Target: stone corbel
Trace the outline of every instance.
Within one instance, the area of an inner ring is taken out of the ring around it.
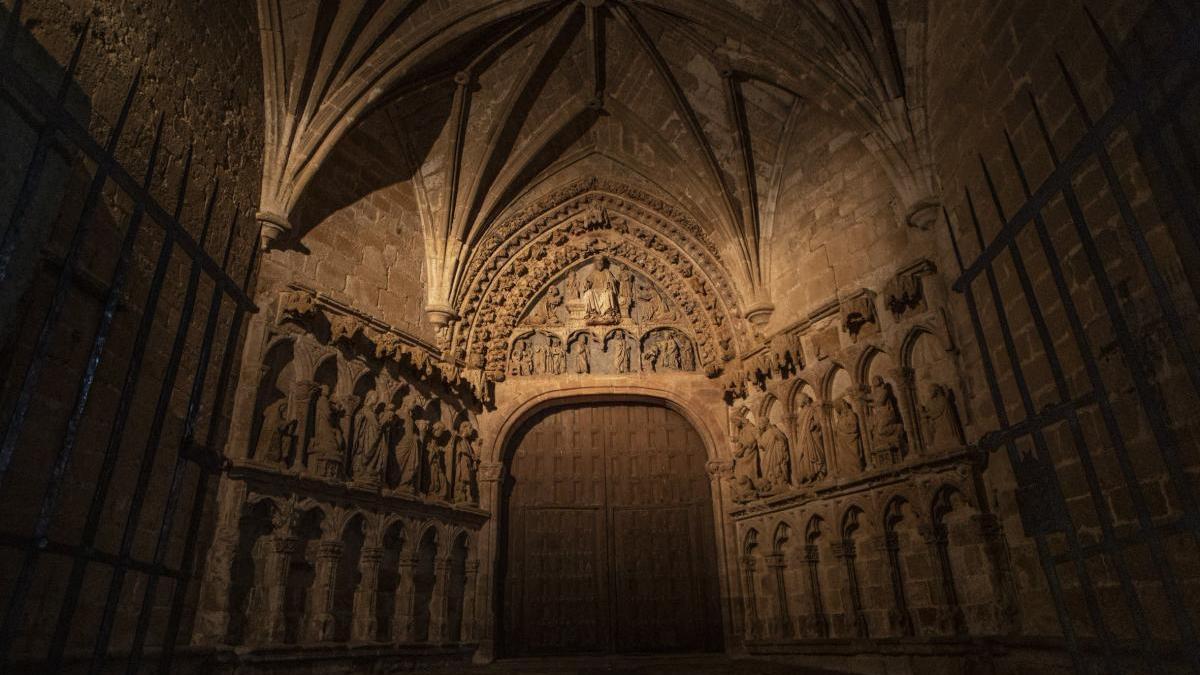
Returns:
[[[259,240],[261,250],[266,251],[279,247],[280,243],[291,233],[292,226],[287,217],[267,210],[261,210],[256,213],[256,220],[259,224],[260,230]]]

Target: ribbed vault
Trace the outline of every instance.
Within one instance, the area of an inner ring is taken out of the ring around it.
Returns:
[[[769,241],[794,119],[817,107],[846,119],[885,169],[911,221],[928,211],[932,190],[925,159],[920,101],[922,54],[908,45],[923,43],[923,4],[914,0],[770,0],[752,3],[729,0],[480,0],[446,3],[417,0],[259,0],[263,37],[267,117],[266,156],[261,209],[265,243],[286,244],[292,209],[334,146],[361,118],[385,114],[410,151],[404,162],[419,167],[410,180],[418,201],[425,244],[430,318],[440,325],[455,319],[472,293],[495,230],[540,196],[587,175],[610,175],[660,192],[700,230],[729,310],[751,318],[769,313],[765,245]]]

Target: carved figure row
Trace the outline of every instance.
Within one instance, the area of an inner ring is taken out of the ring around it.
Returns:
[[[345,350],[324,351],[309,337],[305,336],[279,342],[267,351],[257,398],[259,412],[251,423],[257,434],[250,437],[247,457],[258,464],[329,480],[349,480],[355,487],[375,491],[384,489],[471,505],[478,504],[478,435],[463,405],[405,378],[386,366],[373,370],[368,362],[356,360]]]
[[[746,631],[750,639],[791,639],[999,633],[1009,629],[1016,618],[1012,575],[1005,552],[1004,535],[995,516],[979,512],[955,485],[938,486],[925,508],[920,505],[929,491],[889,490],[875,496],[882,507],[870,514],[856,503],[841,506],[836,513],[793,511],[779,518],[744,521],[740,527],[741,554],[739,564]],[[890,593],[868,594],[863,591],[870,587],[888,588]]]
[[[299,498],[272,498],[250,493],[235,533],[217,533],[217,546],[235,546],[235,551],[211,553],[206,589],[226,597],[224,614],[215,618],[227,626],[221,641],[233,644],[295,644],[338,641],[401,642],[458,642],[471,639],[474,632],[474,579],[479,565],[473,558],[473,532],[446,524],[410,519],[394,514],[369,513]]]
[[[570,336],[564,349],[562,337],[541,330],[526,333],[514,339],[509,361],[509,376],[551,375],[600,373],[619,374],[633,372],[640,366],[641,372],[694,371],[696,366],[695,352],[691,342],[682,332],[672,328],[658,328],[647,332],[640,341],[623,329],[611,330],[603,340],[588,332],[578,332]]]

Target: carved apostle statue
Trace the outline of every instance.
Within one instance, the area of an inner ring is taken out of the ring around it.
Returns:
[[[526,350],[527,349],[525,341],[521,340],[517,340],[514,344],[511,357],[510,373],[515,376],[522,375],[529,375],[525,368]]]
[[[763,488],[772,491],[788,488],[791,476],[791,468],[790,447],[786,434],[777,426],[771,423],[767,416],[761,416],[758,420],[758,432],[757,441],[763,477]]]
[[[848,397],[843,397],[834,405],[834,443],[838,468],[844,474],[861,472],[865,467],[865,460],[859,419],[852,406]]]
[[[414,406],[408,416],[399,420],[396,426],[398,437],[395,444],[394,454],[396,485],[399,489],[409,492],[416,493],[420,484],[421,450],[421,443],[420,438],[422,433],[414,414],[418,407]]]
[[[551,341],[549,348],[549,372],[556,375],[566,373],[566,357],[564,349],[561,342],[557,341]]]
[[[734,466],[732,480],[733,501],[746,502],[757,498],[761,477],[757,435],[744,414],[738,414],[733,421],[735,428],[733,446]]]
[[[608,259],[602,256],[594,264],[584,280],[582,298],[584,303],[585,317],[590,323],[614,323],[620,320],[620,313],[618,307],[618,279],[609,267]]]
[[[818,480],[827,474],[827,465],[823,428],[821,423],[820,408],[809,395],[801,393],[799,401],[798,420],[798,442],[797,465],[795,469],[795,476],[800,483],[808,483]]]
[[[614,358],[615,368],[617,373],[628,373],[630,364],[630,354],[628,341],[624,334],[619,334],[615,336],[610,344],[615,345],[615,354]]]
[[[871,394],[871,427],[876,461],[898,461],[903,454],[906,437],[903,422],[896,397],[891,385],[880,376],[875,376],[872,381]]]
[[[961,447],[965,442],[962,426],[951,391],[943,385],[933,383],[929,390],[928,402],[920,408],[926,423],[926,429],[928,436],[929,449],[943,450]]]
[[[588,345],[586,339],[581,338],[572,343],[572,351],[575,369],[576,374],[585,374],[590,373],[590,357]]]
[[[478,466],[480,461],[474,445],[477,434],[470,422],[465,420],[459,424],[456,436],[454,467],[453,499],[454,503],[478,504],[476,488],[476,478]]]
[[[268,464],[280,466],[288,461],[293,446],[297,420],[287,418],[287,399],[281,399],[265,407],[263,412],[261,426],[254,453],[254,459]]]
[[[387,450],[386,439],[388,431],[394,420],[394,414],[385,401],[381,400],[376,391],[371,391],[366,394],[363,406],[356,420],[351,467],[353,480],[377,485],[383,481],[387,464]]]
[[[314,431],[310,451],[311,458],[315,460],[316,466],[309,466],[325,477],[336,477],[328,474],[336,469],[322,469],[322,464],[340,467],[342,463],[345,449],[345,441],[339,422],[344,410],[331,400],[329,386],[322,386],[318,391],[314,407]]]
[[[669,369],[679,370],[681,366],[680,361],[680,347],[675,337],[669,335],[661,341],[661,365]]]
[[[446,499],[448,495],[448,480],[446,470],[446,452],[444,438],[447,430],[441,421],[435,421],[429,427],[424,440],[428,474],[427,494],[442,499]]]

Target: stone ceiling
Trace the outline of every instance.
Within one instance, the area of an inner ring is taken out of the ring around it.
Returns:
[[[431,314],[450,317],[468,292],[472,257],[493,230],[527,201],[587,175],[608,175],[672,200],[707,231],[746,314],[769,310],[764,264],[789,145],[805,141],[790,131],[797,117],[815,109],[841,117],[885,168],[910,221],[928,213],[931,193],[921,105],[923,55],[909,44],[923,44],[924,4],[918,0],[480,0],[445,2],[414,0],[259,0],[265,70],[267,131],[260,218],[266,242],[287,240],[293,208],[331,151],[359,119],[384,114],[411,155],[405,161],[419,167],[410,180],[422,212]]]

